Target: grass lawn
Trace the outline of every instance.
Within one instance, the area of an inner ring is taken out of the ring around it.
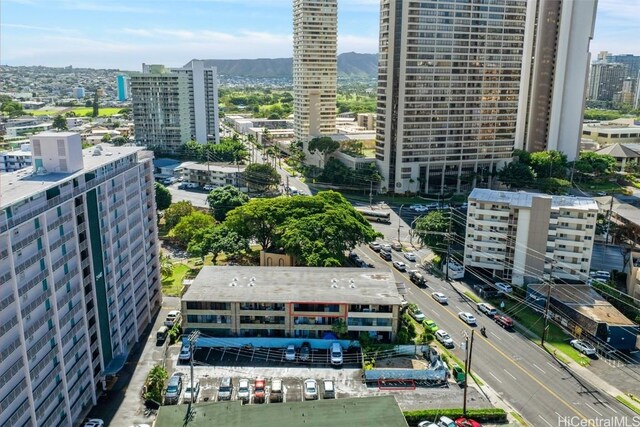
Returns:
[[[607,192],[618,193],[622,192],[624,187],[620,186],[617,182],[589,182],[587,183],[578,183],[577,186],[580,189],[586,191],[603,191]]]
[[[162,279],[162,291],[164,295],[171,296],[180,296],[182,285],[183,280],[187,274],[191,269],[188,265],[180,263],[174,264],[173,273],[170,277],[166,277]]]
[[[627,396],[616,396],[616,400],[617,400],[631,410],[636,413],[640,415],[640,405],[636,405],[635,402],[631,401],[631,399],[628,399]]]
[[[42,116],[44,115],[55,116],[59,114],[64,114],[67,112],[72,111],[79,117],[85,117],[87,113],[92,113],[93,110],[92,107],[69,107],[64,109],[52,110],[38,110],[28,111],[35,116]],[[116,108],[99,108],[99,116],[104,117],[111,116],[117,114],[122,108],[118,107]]]

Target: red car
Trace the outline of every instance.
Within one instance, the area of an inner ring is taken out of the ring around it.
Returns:
[[[513,327],[514,323],[512,319],[506,316],[502,315],[498,315],[494,317],[494,321],[499,325],[505,329],[508,329]]]
[[[266,392],[265,389],[265,380],[260,378],[255,380],[254,389],[254,403],[264,403],[265,399]]]
[[[482,425],[478,422],[474,420],[460,417],[462,418],[455,419],[455,425],[458,427],[482,427]]]

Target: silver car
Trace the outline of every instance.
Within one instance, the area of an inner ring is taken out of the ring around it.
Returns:
[[[467,312],[459,312],[457,316],[469,325],[476,325],[476,319],[471,313]]]
[[[570,343],[572,347],[586,355],[592,355],[596,354],[596,349],[592,345],[587,342],[582,340],[575,339],[570,341]]]
[[[304,381],[304,385],[303,389],[304,397],[305,400],[314,400],[318,399],[318,389],[316,380],[312,379],[308,379]]]

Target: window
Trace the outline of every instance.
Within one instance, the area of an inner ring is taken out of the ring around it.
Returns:
[[[42,282],[43,291],[47,291],[48,289],[47,279],[44,279]]]
[[[36,230],[40,228],[40,223],[39,218],[35,218],[34,221],[35,226]]]
[[[46,298],[45,303],[45,307],[46,311],[49,311],[51,308],[51,304],[48,298],[47,300]]]

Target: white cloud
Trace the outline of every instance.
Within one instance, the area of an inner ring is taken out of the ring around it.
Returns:
[[[12,28],[31,31],[42,32],[58,33],[63,34],[78,34],[79,32],[75,29],[56,27],[45,27],[29,25],[21,24],[12,24],[2,23],[0,26],[2,28]]]

